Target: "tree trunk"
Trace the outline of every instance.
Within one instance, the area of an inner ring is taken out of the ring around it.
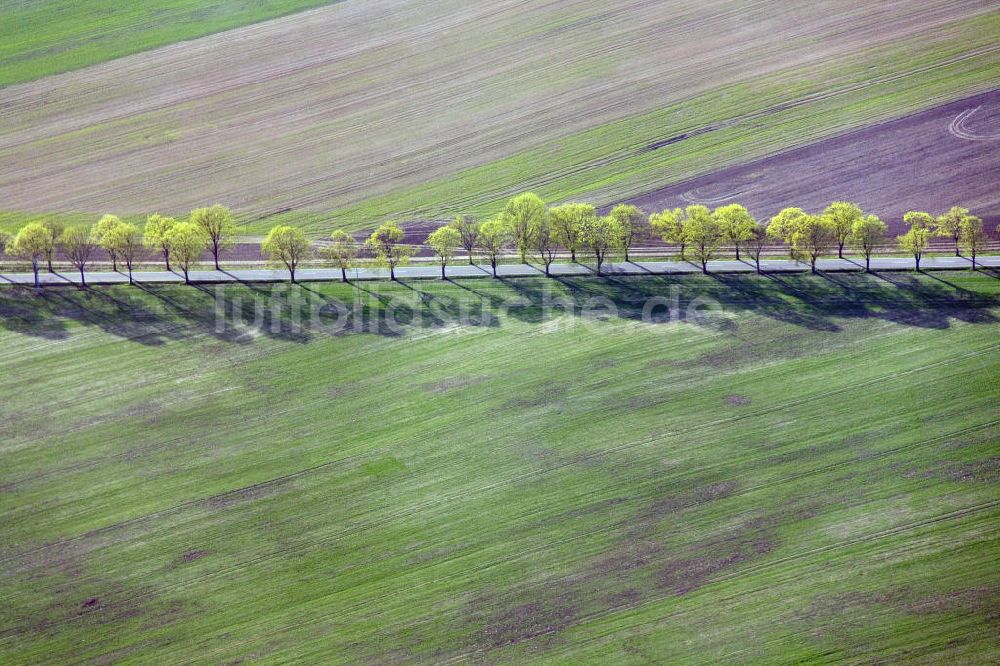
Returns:
[[[546,277],[550,277],[550,269],[551,261],[550,261],[545,264],[545,275]]]
[[[527,263],[526,260],[526,253],[525,249],[520,251],[520,255],[521,263],[523,264]]]
[[[444,280],[446,279],[445,265],[443,262],[441,265],[441,279]]]
[[[129,284],[132,285],[134,284],[131,264],[128,264],[128,268]]]
[[[920,270],[920,257],[919,255],[915,255],[915,269],[918,273]]]
[[[295,268],[291,266],[289,267],[290,277],[290,281],[291,283],[295,283]]]
[[[953,238],[955,243],[955,256],[957,257],[961,256],[960,251],[959,243],[959,239],[957,236]]]
[[[756,271],[759,275],[761,273],[760,258],[758,254],[755,258],[756,267]]]
[[[870,254],[866,254],[866,264],[865,271],[866,273],[870,273]]]
[[[707,265],[707,260],[705,259],[701,259],[703,274],[708,274]]]
[[[976,272],[976,253],[973,251],[971,255],[972,266],[972,270]]]
[[[469,265],[474,265],[474,263],[471,249],[467,250],[468,257],[468,261]]]
[[[183,269],[185,284],[190,284],[188,272],[188,268],[185,266]]]
[[[342,278],[341,279],[342,282],[346,282],[348,281],[346,272],[346,268],[342,266],[341,269]]]
[[[492,257],[491,260],[492,274],[493,278],[497,277],[496,265],[496,261],[495,257]]]
[[[840,242],[838,246],[838,258],[843,259],[843,251],[844,243]]]
[[[117,266],[117,258],[115,254],[110,254],[111,260],[112,258],[113,267],[113,271],[116,272],[118,271]]]
[[[50,252],[47,256],[47,262],[48,272],[50,273],[54,273],[54,270],[52,264],[52,255]]]
[[[219,253],[218,241],[213,241],[213,253],[215,270],[220,270],[218,257]]]
[[[171,271],[170,263],[169,258],[169,250],[165,249],[164,248],[163,253],[167,272]]]
[[[598,278],[603,276],[602,269],[603,259],[599,255],[595,257],[596,261],[597,274]]]
[[[390,264],[390,279],[391,281],[395,281],[396,279],[394,271],[394,266]]]
[[[571,261],[574,263],[576,263],[576,257],[575,250],[571,250]]]
[[[631,262],[630,261],[630,259],[628,249],[626,249],[625,252],[624,257],[624,261],[627,263]]]
[[[85,287],[86,285],[84,272],[84,268],[81,266],[79,269],[81,280],[81,287]]]
[[[816,269],[816,265],[817,257],[812,255],[811,260],[811,272],[815,275],[817,271]]]
[[[40,289],[39,277],[38,260],[37,258],[33,258],[33,263],[34,285],[36,290]]]
[[[740,259],[740,251],[738,243],[736,243],[735,246],[735,257],[738,262]]]

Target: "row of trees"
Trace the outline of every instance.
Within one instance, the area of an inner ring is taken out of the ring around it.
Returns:
[[[700,205],[668,209],[648,215],[632,204],[620,204],[601,216],[593,205],[573,202],[549,207],[533,192],[514,196],[498,214],[481,222],[463,215],[433,231],[425,240],[440,262],[442,279],[448,263],[463,249],[471,265],[476,251],[487,259],[496,278],[498,261],[508,250],[516,249],[523,264],[530,254],[540,258],[547,276],[559,250],[568,251],[573,261],[584,251],[594,258],[598,275],[611,254],[622,254],[627,262],[635,245],[657,237],[679,248],[680,259],[687,261],[690,254],[707,274],[707,264],[725,246],[735,247],[736,260],[741,260],[741,251],[753,259],[759,273],[761,253],[769,243],[784,243],[793,259],[808,261],[814,273],[818,258],[835,250],[841,259],[847,246],[856,247],[865,258],[865,270],[870,270],[871,255],[887,241],[888,227],[883,221],[850,202],[834,202],[821,213],[815,215],[798,208],[786,208],[767,221],[757,221],[742,204],[730,204],[713,209]],[[142,230],[112,215],[105,215],[94,226],[64,226],[52,221],[28,223],[13,240],[0,236],[0,250],[4,244],[11,253],[31,260],[37,288],[40,262],[47,261],[49,271],[57,247],[78,271],[84,284],[86,266],[100,250],[107,254],[115,271],[123,263],[132,283],[132,266],[143,247],[161,254],[167,270],[177,265],[189,282],[189,269],[208,248],[219,271],[219,253],[233,242],[238,230],[230,210],[220,205],[193,210],[185,221],[153,213]],[[910,230],[895,239],[900,248],[914,256],[917,269],[933,235],[947,237],[954,242],[956,257],[964,249],[970,254],[974,270],[976,257],[987,240],[981,219],[956,206],[938,217],[919,211],[910,211],[903,217]],[[337,230],[319,253],[339,267],[344,282],[364,249],[395,278],[395,269],[413,257],[414,247],[403,243],[404,231],[391,221],[374,230],[363,246],[344,230]],[[293,282],[299,264],[313,256],[312,245],[303,231],[297,227],[282,225],[272,228],[260,246],[272,263],[286,267]]]
[[[472,252],[478,248],[489,260],[495,277],[498,257],[506,250],[515,247],[524,263],[529,251],[541,258],[547,276],[558,249],[566,249],[574,262],[578,252],[586,251],[594,258],[598,275],[602,275],[602,267],[610,253],[620,253],[630,262],[630,251],[639,243],[656,237],[679,248],[680,258],[686,261],[690,253],[706,273],[708,261],[717,255],[723,246],[734,247],[736,259],[741,260],[741,250],[753,259],[759,273],[761,253],[769,243],[784,243],[794,260],[808,260],[814,273],[818,258],[835,250],[841,259],[847,246],[855,246],[863,255],[869,271],[871,254],[887,241],[888,226],[875,215],[865,213],[856,203],[834,202],[820,214],[811,214],[799,208],[786,208],[767,221],[757,221],[742,204],[731,204],[710,209],[702,204],[666,210],[648,215],[633,205],[623,204],[613,207],[607,215],[599,216],[594,206],[574,202],[548,208],[535,194],[527,193],[513,197],[498,215],[480,223],[465,215],[432,232],[427,241],[441,260],[442,269],[461,246],[472,264]],[[971,256],[973,262],[987,239],[981,219],[956,206],[939,217],[914,210],[903,217],[910,230],[895,239],[900,248],[915,256],[917,269],[933,235],[948,237],[954,242],[957,257],[963,247]]]
[[[167,270],[171,270],[171,259],[181,268],[187,282],[189,267],[199,259],[207,248],[211,250],[217,270],[220,252],[234,242],[238,228],[230,211],[221,205],[193,210],[186,221],[156,214],[150,215],[143,229],[114,215],[104,215],[94,226],[78,225],[67,226],[53,220],[31,222],[21,228],[13,239],[0,236],[0,249],[32,261],[36,288],[39,283],[40,262],[46,262],[49,271],[53,272],[52,260],[58,249],[80,273],[81,283],[85,285],[85,268],[101,250],[107,254],[116,272],[121,264],[128,270],[129,283],[133,282],[132,268],[143,248],[161,253],[165,262]]]

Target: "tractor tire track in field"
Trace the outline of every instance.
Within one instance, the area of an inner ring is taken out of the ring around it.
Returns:
[[[401,517],[414,515],[422,511],[444,505],[468,496],[513,485],[570,466],[573,462],[561,462],[543,470],[519,474],[501,481],[415,505],[386,517],[346,529],[314,541],[306,546],[282,548],[197,576],[160,588],[161,592],[181,590],[205,581],[232,574],[248,567],[308,548],[312,550],[348,536],[384,525]],[[785,402],[754,413],[736,415],[676,431],[624,444],[597,452],[595,456],[604,456],[650,444],[663,439],[683,436],[697,431],[747,419],[815,401],[848,391],[856,391],[884,381],[921,372],[965,358],[975,357],[1000,350],[1000,345],[992,345],[982,349],[968,352],[919,367],[892,373],[840,388]],[[143,516],[95,530],[90,533],[59,541],[0,560],[4,564],[101,533],[139,523],[147,517]],[[279,483],[288,478],[302,477],[341,461],[336,460],[245,487],[257,490]],[[993,421],[896,448],[902,450],[994,426],[998,422]],[[828,465],[822,468],[789,476],[788,480],[795,480],[855,463],[854,459]],[[206,502],[212,498],[200,498],[150,514],[158,517],[174,511]],[[782,483],[781,479],[747,488],[744,492],[751,492]],[[77,620],[78,616],[65,618],[51,623],[51,627]],[[232,496],[246,490],[242,488],[221,493],[219,497]],[[565,540],[573,540],[614,528],[605,528]],[[871,457],[877,458],[897,452],[892,450]],[[141,594],[121,600],[125,602],[139,599]],[[508,559],[516,559],[532,552],[527,552]]]
[[[981,105],[969,109],[961,113],[949,124],[948,131],[954,136],[958,138],[974,141],[995,141],[1000,140],[1000,133],[980,134],[966,128],[966,124],[972,116],[982,108]]]

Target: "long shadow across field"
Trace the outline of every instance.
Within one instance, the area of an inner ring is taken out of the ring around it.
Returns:
[[[876,318],[908,326],[945,329],[953,320],[976,324],[998,323],[999,294],[959,285],[952,274],[884,273],[877,274],[757,275],[714,274],[707,276],[635,276],[481,279],[379,283],[274,284],[265,290],[256,285],[201,286],[146,285],[81,288],[73,286],[47,287],[39,294],[25,287],[0,287],[0,326],[13,332],[51,339],[65,338],[72,321],[142,344],[157,345],[167,341],[205,335],[229,342],[248,343],[260,335],[305,344],[319,335],[347,335],[357,333],[398,336],[409,330],[448,326],[501,326],[504,317],[535,324],[563,315],[668,322],[671,308],[689,323],[721,329],[732,328],[731,318],[714,315],[720,309],[728,315],[748,312],[815,331],[837,332],[843,319]],[[708,316],[690,317],[695,310]]]

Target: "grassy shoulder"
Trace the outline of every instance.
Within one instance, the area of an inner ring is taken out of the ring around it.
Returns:
[[[991,613],[998,601],[996,467],[1000,279],[962,272],[928,275],[734,276],[286,285],[54,289],[37,298],[24,289],[0,288],[0,389],[4,429],[0,547],[7,604],[0,611],[0,652],[6,660],[139,658],[163,661],[314,658],[334,663],[464,659],[643,662],[655,656],[676,663],[735,660],[908,658],[929,661],[992,661],[997,655]],[[651,297],[674,298],[683,314],[697,301],[708,317],[642,321],[643,304]],[[363,324],[334,331],[335,302],[347,305]]]
[[[5,3],[0,30],[0,87],[81,68],[123,56],[253,23],[337,1],[333,0],[267,0],[252,2],[245,0],[157,0],[127,3],[110,0],[82,2],[62,2],[53,0],[27,3]]]

